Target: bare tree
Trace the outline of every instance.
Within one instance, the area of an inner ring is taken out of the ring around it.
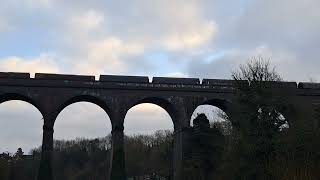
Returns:
[[[241,64],[238,70],[232,72],[232,76],[234,80],[244,80],[249,82],[249,84],[267,81],[281,81],[282,79],[280,75],[276,72],[276,70],[275,66],[271,66],[270,59],[266,59],[261,56],[256,56],[258,57],[253,57],[245,64]]]

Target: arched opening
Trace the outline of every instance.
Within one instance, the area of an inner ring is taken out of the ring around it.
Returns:
[[[230,135],[232,130],[232,124],[227,114],[223,110],[218,107],[211,105],[204,104],[206,105],[201,105],[197,107],[193,113],[191,119],[190,124],[193,128],[193,122],[196,117],[200,114],[205,114],[210,124],[210,128],[214,128],[215,127],[219,129],[224,135]]]
[[[223,165],[223,161],[225,161],[225,157],[224,157],[226,149],[228,149],[228,141],[232,139],[232,126],[228,116],[223,110],[215,106],[207,104],[205,104],[197,107],[192,114],[190,123],[191,127],[188,133],[188,137],[186,145],[185,159],[184,168],[184,174],[192,179],[215,179],[219,178],[216,175],[219,170]]]
[[[273,124],[274,122],[273,126],[278,129],[279,132],[284,132],[289,129],[290,125],[289,126],[289,122],[286,118],[281,112],[276,109],[267,109],[259,108],[258,110],[258,114],[257,118],[260,119],[265,119],[272,120]]]
[[[36,179],[37,171],[39,166],[40,154],[39,152],[42,140],[42,130],[43,122],[42,115],[36,107],[27,101],[21,100],[10,100],[10,98],[4,101],[4,99],[0,98],[0,146],[0,179],[22,179],[27,177],[31,179]]]
[[[172,176],[172,165],[173,143],[173,131],[174,129],[172,120],[168,112],[160,106],[152,103],[142,103],[133,107],[127,112],[124,123],[125,141],[126,169],[127,167],[128,178],[138,179],[141,178],[155,178],[167,180]]]
[[[109,167],[111,148],[110,134],[111,130],[111,124],[109,116],[104,109],[93,103],[80,101],[82,102],[75,102],[69,105],[62,110],[57,117],[54,127],[54,143],[53,166],[53,174],[55,179],[89,179],[89,177],[95,179],[107,179],[107,174]]]

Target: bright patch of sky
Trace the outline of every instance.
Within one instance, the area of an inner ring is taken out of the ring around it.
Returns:
[[[218,60],[222,58],[226,55],[226,52],[224,51],[219,51],[212,53],[213,54],[207,56],[207,58],[206,56],[204,60],[206,63],[210,63],[212,61]]]
[[[0,54],[0,58],[4,58],[9,56],[30,57],[38,56],[40,53],[52,51],[54,48],[54,46],[48,35],[42,31],[33,31],[35,32],[23,31],[25,32],[13,33],[6,33],[6,35],[2,37],[1,36],[0,50],[1,48]]]

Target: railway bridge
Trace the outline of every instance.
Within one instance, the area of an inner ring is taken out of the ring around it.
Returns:
[[[52,159],[54,126],[56,118],[63,109],[71,104],[82,101],[94,103],[102,108],[110,117],[112,128],[112,150],[110,164],[109,175],[114,177],[119,173],[125,173],[125,159],[116,157],[124,157],[123,151],[124,145],[124,119],[129,109],[134,106],[143,103],[152,103],[161,107],[167,111],[173,121],[174,127],[173,173],[174,180],[180,180],[182,176],[182,163],[184,151],[183,140],[186,135],[183,130],[190,126],[191,115],[198,106],[206,104],[215,106],[225,111],[231,120],[234,121],[238,118],[240,108],[235,99],[235,89],[233,80],[211,79],[183,78],[153,77],[152,80],[147,77],[141,76],[127,76],[101,75],[98,81],[94,76],[54,74],[36,73],[33,79],[29,73],[0,72],[0,103],[11,100],[20,100],[25,101],[35,106],[41,113],[43,117],[43,134],[41,158],[38,179],[41,180],[52,180],[53,178],[51,167]],[[315,119],[311,121],[313,114],[320,109],[320,84],[314,83],[278,82],[269,82],[268,87],[273,89],[275,100],[280,99],[285,95],[291,97],[285,102],[288,107],[286,112],[281,112],[289,121],[291,127],[299,124],[299,121],[309,125],[310,128],[319,127],[319,123]],[[291,117],[295,117],[296,122],[290,122]],[[307,118],[309,122],[302,122]]]

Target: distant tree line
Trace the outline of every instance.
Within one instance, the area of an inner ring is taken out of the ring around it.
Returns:
[[[107,179],[110,160],[111,146],[111,140],[110,135],[106,137],[94,139],[83,139],[79,138],[75,140],[54,140],[53,169],[54,178],[58,180],[75,180],[84,179],[105,180]],[[125,139],[127,176],[133,178],[147,176],[154,176],[168,178],[171,172],[172,144],[172,131],[158,131],[151,135],[144,135],[126,136]],[[24,155],[20,147],[15,154],[3,153],[0,156],[0,180],[32,180],[36,179],[40,156],[41,148],[37,148],[32,150],[30,155]]]

